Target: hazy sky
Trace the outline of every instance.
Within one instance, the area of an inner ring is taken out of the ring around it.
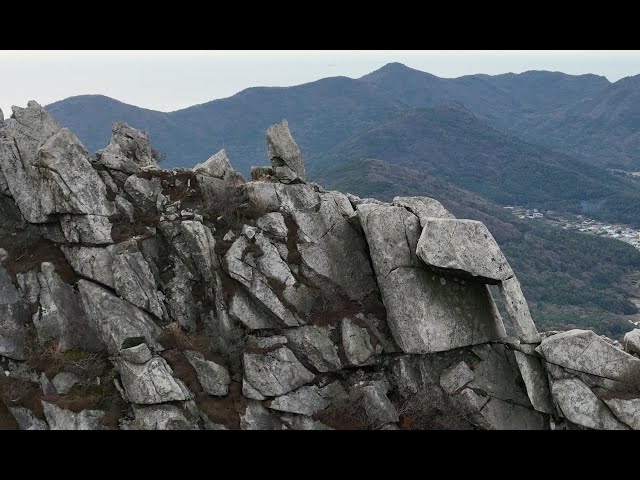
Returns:
[[[103,94],[127,103],[156,110],[170,111],[232,95],[250,86],[290,86],[330,76],[345,76],[357,78],[390,62],[396,62],[443,77],[453,77],[477,73],[493,74],[534,70],[560,71],[572,74],[592,73],[604,75],[611,81],[640,73],[640,51],[421,51],[415,50],[307,51],[61,51],[0,51],[0,106],[8,118],[11,105],[23,106],[32,98],[43,105],[72,96],[84,94]]]

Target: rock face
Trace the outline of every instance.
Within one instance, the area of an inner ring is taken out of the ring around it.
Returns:
[[[269,127],[266,135],[267,141],[268,153],[275,176],[277,178],[284,183],[292,183],[305,180],[305,169],[302,154],[297,144],[291,135],[288,127],[288,123],[285,119],[282,123]]]
[[[0,196],[16,215],[14,236],[0,237],[0,405],[13,429],[309,429],[640,429],[640,360],[636,332],[627,334],[624,352],[612,342],[585,330],[539,335],[516,276],[485,226],[478,222],[456,219],[438,201],[425,197],[396,197],[391,204],[332,191],[305,181],[304,159],[285,122],[267,129],[267,152],[272,166],[254,168],[249,183],[233,170],[224,149],[193,169],[159,170],[146,133],[121,123],[114,124],[110,143],[92,160],[77,138],[59,125],[34,101],[0,126]],[[516,337],[509,337],[487,284],[497,284]],[[25,257],[24,242],[36,247]]]
[[[107,147],[96,152],[96,157],[99,163],[111,169],[117,170],[128,173],[136,173],[140,168],[147,167],[157,167],[157,162],[153,159],[149,141],[149,137],[147,133],[130,127],[125,123],[115,123],[112,128],[112,137]]]

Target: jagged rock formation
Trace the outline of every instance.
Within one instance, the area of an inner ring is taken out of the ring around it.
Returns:
[[[153,160],[148,135],[125,124],[114,124],[111,142],[92,159],[72,133],[59,127],[37,103],[31,102],[0,125],[0,237],[0,427],[27,429],[438,429],[640,429],[640,363],[637,330],[625,337],[626,352],[609,340],[588,331],[537,333],[515,274],[483,223],[457,219],[435,200],[424,197],[398,197],[390,204],[327,190],[305,181],[303,157],[285,122],[267,130],[267,149],[271,167],[255,167],[249,183],[234,171],[223,149],[192,170],[160,170]],[[504,320],[488,285],[498,285],[505,308]]]

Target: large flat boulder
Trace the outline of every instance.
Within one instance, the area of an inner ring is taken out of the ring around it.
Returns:
[[[570,369],[629,384],[637,388],[640,383],[640,360],[617,348],[590,330],[580,330],[576,329],[546,337],[536,349],[548,362]]]
[[[454,348],[500,340],[505,336],[504,326],[486,285],[479,282],[461,280],[430,270],[415,254],[420,234],[419,218],[405,208],[372,204],[360,204],[357,208],[362,227],[365,233],[378,283],[387,312],[387,321],[397,344],[405,353],[427,353],[450,350]]]

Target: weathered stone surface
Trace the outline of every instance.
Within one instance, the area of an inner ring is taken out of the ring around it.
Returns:
[[[36,101],[29,101],[27,108],[13,107],[13,118],[8,121],[0,134],[0,167],[11,194],[25,219],[32,223],[48,222],[52,207],[50,192],[42,189],[42,174],[35,164],[36,155],[38,148],[61,128],[45,110]]]
[[[0,355],[8,357],[16,360],[25,360],[25,355],[24,351],[26,334],[25,325],[29,322],[30,318],[28,307],[12,283],[10,278],[4,268],[0,266]]]
[[[135,219],[135,209],[131,203],[127,199],[120,195],[117,195],[114,200],[115,207],[119,217],[124,218],[130,223],[134,223]]]
[[[242,387],[242,395],[247,398],[261,401],[267,398],[263,395],[244,379],[243,378]]]
[[[625,351],[631,353],[635,353],[640,355],[640,329],[635,329],[626,333],[624,336],[623,343]]]
[[[286,225],[282,214],[278,212],[273,212],[265,214],[256,221],[256,225],[263,230],[268,232],[274,235],[279,238],[286,239],[288,234],[288,230]]]
[[[124,252],[114,256],[112,264],[116,291],[123,298],[133,304],[151,313],[159,318],[166,318],[166,313],[164,307],[158,295],[158,289],[154,277],[149,267],[141,252]]]
[[[210,282],[214,281],[213,271],[218,268],[218,261],[214,251],[215,245],[215,239],[210,228],[195,220],[186,220],[181,222],[180,229],[188,254],[188,258],[193,262],[196,269],[202,276],[206,280]]]
[[[634,430],[640,430],[640,398],[633,398],[629,399],[619,398],[604,398],[604,402],[618,419],[630,427]]]
[[[278,396],[283,395],[303,385],[312,381],[315,377],[313,373],[306,369],[286,346],[281,346],[273,350],[267,348],[267,353],[244,353],[244,368],[245,378],[257,391],[266,396]]]
[[[259,401],[253,400],[249,400],[244,414],[240,414],[240,428],[243,430],[280,430],[284,428],[281,422],[265,408],[262,405]]]
[[[519,280],[515,276],[500,283],[499,288],[506,309],[517,336],[522,343],[535,343],[539,342],[541,338],[530,314],[527,302],[522,292]]]
[[[60,372],[53,378],[52,383],[55,389],[58,394],[63,395],[67,394],[75,384],[79,382],[78,376],[73,373],[69,372]]]
[[[475,378],[475,374],[473,372],[463,360],[455,365],[442,371],[440,378],[440,385],[447,393],[454,394],[465,386]]]
[[[469,281],[455,281],[451,278],[431,271],[420,262],[415,254],[420,230],[418,218],[404,208],[361,203],[358,207],[358,214],[369,245],[371,258],[387,312],[387,321],[397,344],[405,353],[429,353],[498,340],[505,336],[502,320],[497,316],[495,306],[486,285]]]
[[[629,429],[623,424],[622,424],[583,382],[576,378],[569,379],[557,380],[553,382],[551,391],[563,415],[572,422],[586,427],[595,429],[618,430]]]
[[[112,267],[113,257],[111,248],[75,246],[63,246],[61,248],[67,260],[74,270],[81,275],[91,280],[98,282],[111,288],[115,288],[115,284]]]
[[[323,388],[315,386],[303,386],[285,395],[273,399],[269,404],[269,408],[276,410],[310,416],[328,407],[331,403],[333,399],[341,393],[345,395],[344,389],[340,386],[339,382],[335,382]]]
[[[34,303],[38,301],[40,292],[40,286],[38,280],[37,272],[34,270],[29,270],[28,272],[18,273],[16,276],[17,281],[24,298],[29,303]]]
[[[201,353],[189,350],[185,350],[184,355],[196,371],[199,381],[204,391],[211,395],[218,396],[224,396],[228,394],[229,386],[231,379],[228,370],[224,367],[214,362],[206,360]]]
[[[424,228],[428,219],[433,218],[447,218],[451,219],[455,218],[451,213],[447,211],[441,203],[434,199],[427,197],[395,197],[392,202],[392,206],[403,207],[407,209],[419,218],[421,226]]]
[[[345,354],[347,359],[351,365],[358,366],[367,364],[376,352],[372,345],[369,333],[366,328],[359,327],[351,318],[345,318],[342,322],[342,341]]]
[[[165,294],[170,316],[177,321],[184,328],[191,331],[195,330],[198,317],[198,312],[191,288],[194,280],[194,276],[180,258],[176,256],[172,256],[173,269],[174,275],[164,286],[163,290]]]
[[[38,314],[34,316],[33,321],[36,328],[39,341],[56,340],[62,350],[79,349],[93,351],[100,351],[103,347],[96,330],[90,324],[86,314],[81,297],[71,286],[60,279],[53,264],[44,261],[41,265],[41,272],[37,274],[40,290],[39,297],[40,307]]]
[[[375,382],[371,385],[362,386],[362,392],[366,414],[372,421],[380,424],[393,423],[397,422],[399,418],[398,412],[387,396],[385,386],[380,382]]]
[[[14,407],[11,406],[7,408],[16,421],[20,430],[48,430],[49,428],[46,422],[38,418],[29,410],[23,407]]]
[[[142,167],[157,167],[156,161],[152,158],[152,154],[149,142],[149,137],[147,133],[128,126],[126,123],[117,122],[112,125],[112,136],[107,147],[96,152],[96,157],[99,163],[109,168],[129,173],[135,173]]]
[[[107,200],[107,189],[101,177],[90,164],[87,151],[76,136],[67,129],[62,128],[44,142],[37,152],[35,160],[35,164],[42,177],[42,195],[48,195],[51,209],[48,213],[86,214],[102,216],[112,215],[115,211],[113,203]]]
[[[297,144],[291,135],[289,130],[287,121],[283,120],[282,124],[277,124],[269,127],[266,134],[268,153],[272,167],[276,177],[285,183],[289,183],[305,180],[305,172],[303,156]]]
[[[590,330],[571,330],[545,338],[536,350],[549,362],[575,370],[637,386],[640,382],[640,360],[626,353],[607,342]]]
[[[133,406],[135,417],[130,428],[144,430],[191,430],[192,426],[178,406],[168,405]]]
[[[541,430],[545,428],[546,422],[545,417],[541,414],[533,410],[509,403],[497,398],[491,398],[481,410],[481,414],[488,423],[491,428],[498,430]]]
[[[229,315],[246,326],[248,328],[252,330],[274,328],[278,327],[278,322],[273,320],[271,315],[264,307],[262,308],[247,294],[242,290],[238,288],[229,302]]]
[[[99,410],[83,410],[78,413],[63,409],[49,402],[42,401],[45,417],[51,430],[104,430],[105,428],[102,422],[104,416],[104,412]]]
[[[149,214],[153,214],[157,213],[157,199],[162,190],[160,179],[155,177],[150,179],[142,178],[135,175],[131,175],[126,180],[123,187],[125,192],[128,194],[132,204],[143,212]]]
[[[196,165],[193,170],[198,173],[215,177],[231,183],[243,183],[244,181],[241,175],[234,170],[227,157],[226,150],[222,149],[204,162]]]
[[[277,251],[267,240],[257,247],[245,235],[241,235],[234,242],[224,257],[224,264],[231,277],[243,284],[251,295],[287,326],[298,326],[300,322],[296,315],[288,308],[273,290],[269,284],[269,279],[284,284],[283,288],[292,287],[297,283],[286,263],[282,260]],[[265,238],[260,233],[255,240],[259,237]],[[266,251],[261,248],[265,247]]]
[[[152,356],[151,352],[148,346],[144,343],[141,343],[135,346],[121,349],[120,353],[120,357],[124,360],[130,363],[139,364],[144,364],[151,360]]]
[[[328,192],[317,195],[319,202],[311,209],[294,209],[292,215],[299,229],[296,242],[302,260],[309,268],[337,284],[354,300],[360,300],[377,289],[366,250],[365,242],[359,230],[346,219],[355,213],[346,196],[337,192]],[[284,186],[285,192],[293,191],[295,186]]]
[[[292,329],[287,329],[284,333],[288,341],[288,344],[295,353],[308,362],[319,372],[327,372],[340,370],[342,366],[338,353],[338,348],[331,338],[331,329],[328,327],[310,325]]]
[[[118,354],[125,340],[132,337],[144,337],[147,344],[154,349],[159,350],[163,349],[156,340],[163,331],[153,321],[148,314],[126,301],[116,297],[107,290],[87,280],[79,280],[78,285],[89,320],[112,355]]]
[[[546,372],[539,358],[518,351],[514,351],[515,358],[522,377],[524,381],[529,399],[535,410],[543,413],[554,414],[555,412],[549,389]]]
[[[452,274],[475,278],[483,282],[496,283],[512,277],[514,273],[498,245],[489,231],[483,223],[475,220],[463,220],[447,218],[426,218],[416,251],[418,257],[429,266],[450,271]]]
[[[63,215],[60,219],[60,223],[65,239],[71,243],[82,243],[92,245],[101,245],[114,243],[111,234],[112,225],[107,217],[103,216],[89,215]]]
[[[116,367],[119,371],[123,387],[130,402],[138,404],[156,404],[166,402],[187,400],[191,398],[191,394],[182,381],[173,377],[172,370],[162,357],[155,357],[143,364],[132,363],[122,360],[117,362]]]
[[[324,424],[309,417],[304,415],[290,414],[280,414],[281,419],[289,429],[296,430],[331,430],[333,429]]]
[[[476,364],[473,369],[474,374],[474,378],[468,385],[468,386],[485,392],[491,396],[529,408],[531,404],[528,397],[522,380],[520,376],[513,352],[505,349],[503,345],[499,344],[488,345],[483,360]]]

